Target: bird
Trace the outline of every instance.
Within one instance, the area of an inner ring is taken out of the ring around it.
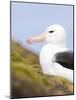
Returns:
[[[72,82],[73,84],[73,79],[74,63],[74,54],[73,50],[68,49],[66,45],[67,35],[66,37],[66,32],[63,26],[58,24],[53,24],[55,25],[52,25],[46,28],[44,32],[43,32],[37,36],[30,37],[27,39],[27,43],[32,44],[32,43],[41,42],[45,41],[45,42],[40,51],[39,58],[40,63],[42,72],[44,74],[58,76],[63,77]]]

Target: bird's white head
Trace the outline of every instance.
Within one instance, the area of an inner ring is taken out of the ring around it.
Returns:
[[[53,25],[49,27],[45,30],[46,36],[46,40],[45,38],[46,42],[54,44],[65,44],[66,42],[66,33],[63,27],[60,25],[54,24],[56,25]]]
[[[29,44],[37,42],[45,41],[46,43],[50,43],[55,45],[59,45],[57,44],[62,45],[66,45],[66,34],[65,29],[60,25],[56,24],[54,25],[53,25],[47,28],[43,33],[38,36],[32,37],[30,37],[27,41]]]

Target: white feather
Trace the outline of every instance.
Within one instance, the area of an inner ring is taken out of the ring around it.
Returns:
[[[46,43],[42,48],[40,52],[40,56],[39,56],[41,68],[43,73],[45,74],[52,75],[60,76],[64,77],[73,82],[73,71],[67,68],[65,68],[59,64],[54,62],[54,56],[56,53],[68,50],[66,47],[66,33],[63,27],[59,25],[54,25],[50,26],[49,28],[47,28],[45,32],[46,32]],[[50,30],[54,30],[55,32],[51,34],[52,33],[49,33]]]

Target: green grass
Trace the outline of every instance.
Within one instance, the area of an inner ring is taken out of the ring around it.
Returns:
[[[11,79],[11,88],[12,98],[24,97],[39,96],[44,96],[59,95],[73,94],[73,84],[69,81],[61,77],[55,76],[44,75],[41,70],[41,68],[39,64],[38,56],[35,54],[34,54],[21,46],[20,44],[14,41],[12,41],[12,48],[11,57],[12,63],[11,74],[12,72]]]

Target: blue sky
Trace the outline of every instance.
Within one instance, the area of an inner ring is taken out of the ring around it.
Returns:
[[[14,39],[22,43],[23,46],[30,49],[31,50],[36,52],[39,53],[41,46],[42,48],[43,43],[40,43],[29,45],[26,43],[27,38],[31,36],[35,36],[41,33],[49,26],[53,24],[58,24],[62,25],[65,29],[67,33],[67,46],[69,49],[73,49],[73,6],[56,5],[41,4],[25,3],[12,2],[12,6],[11,4],[12,10],[11,8],[12,12],[11,21],[12,34],[11,32],[12,36],[12,39]]]

